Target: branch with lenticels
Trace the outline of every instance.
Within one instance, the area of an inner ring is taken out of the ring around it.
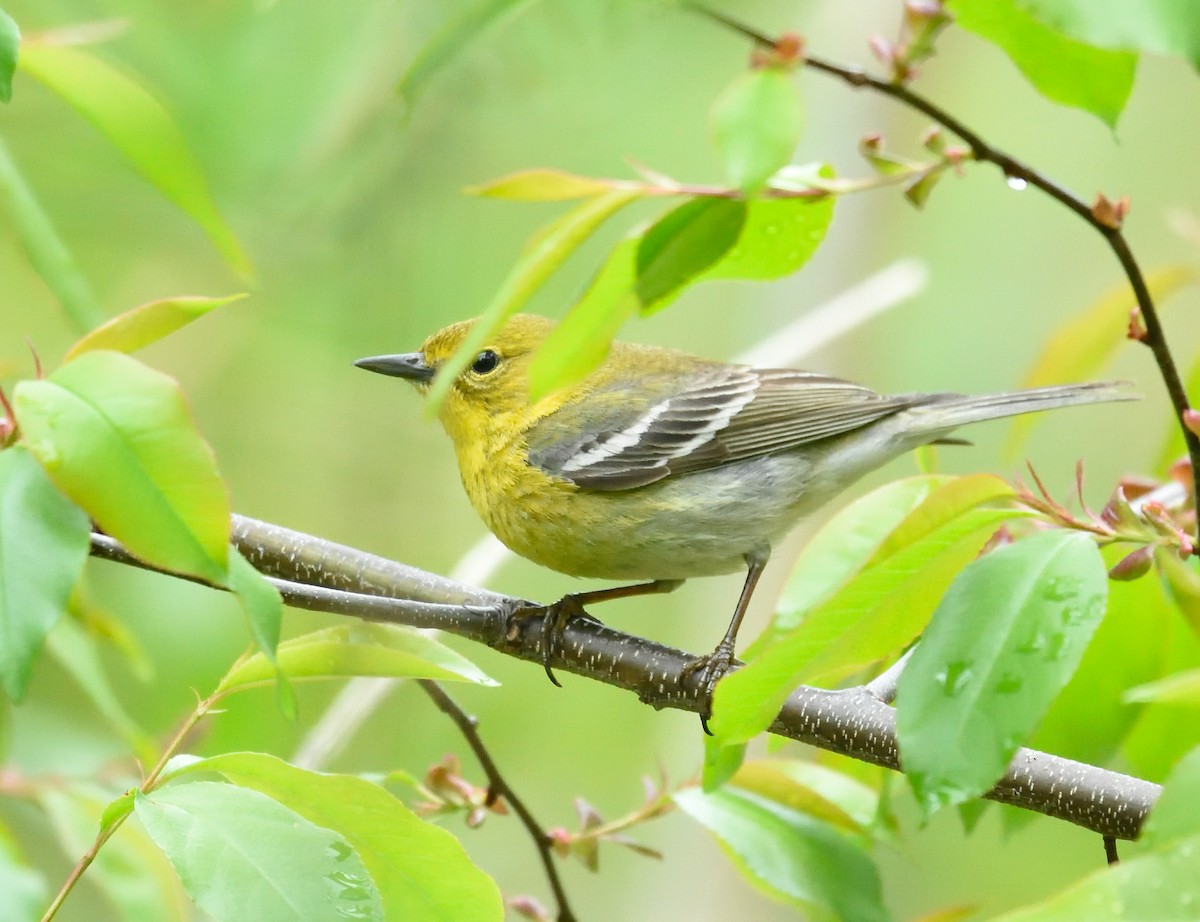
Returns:
[[[542,667],[542,629],[535,619],[510,617],[524,601],[467,585],[323,539],[236,515],[233,542],[260,572],[272,579],[289,606],[415,627],[440,629]],[[1101,768],[1025,748],[1018,751],[1004,776],[985,797],[1073,823],[1113,838],[1134,839],[1161,790],[1159,785]],[[701,697],[685,667],[697,657],[582,618],[569,623],[551,661],[553,668],[630,691],[651,707],[700,711]],[[772,733],[894,770],[900,770],[893,709],[869,686],[837,691],[803,687],[793,693],[770,728]],[[142,566],[110,537],[93,536],[93,554],[120,562]]]

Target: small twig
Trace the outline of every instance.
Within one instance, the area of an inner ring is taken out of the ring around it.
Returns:
[[[1106,834],[1103,838],[1106,860],[1109,865],[1114,865],[1119,863],[1119,857],[1116,838]]]
[[[464,711],[437,682],[428,679],[417,682],[437,707],[453,721],[463,735],[476,757],[488,780],[489,788],[489,804],[501,796],[513,809],[533,840],[558,905],[558,922],[576,922],[555,864],[551,839],[501,774],[480,736],[477,719]]]
[[[969,147],[973,159],[994,164],[1010,179],[1018,179],[1040,190],[1072,211],[1103,236],[1115,255],[1130,284],[1145,327],[1145,335],[1140,339],[1152,352],[1183,432],[1192,466],[1195,495],[1200,496],[1200,438],[1183,424],[1183,413],[1191,408],[1188,397],[1170,350],[1150,291],[1140,268],[1122,232],[1120,221],[1104,220],[1094,207],[1030,166],[993,146],[955,117],[902,84],[869,75],[863,69],[847,67],[806,53],[803,62],[805,66],[839,79],[854,88],[865,88],[894,99],[925,115],[956,135]],[[761,46],[775,47],[775,39],[725,15],[692,3],[692,9]]]
[[[124,823],[131,813],[126,812],[107,825],[101,828],[92,844],[81,857],[74,867],[42,917],[42,922],[51,922],[84,873],[95,860],[100,850]],[[184,721],[165,748],[159,760],[145,777],[138,787],[139,792],[147,794],[154,788],[171,757],[175,755],[185,739],[195,727],[210,711],[222,694],[219,692],[200,702]]]
[[[915,644],[887,669],[863,687],[873,696],[885,704],[890,704],[894,701],[900,676],[916,648]]]

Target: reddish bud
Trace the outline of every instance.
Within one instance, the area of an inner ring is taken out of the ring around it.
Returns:
[[[1182,414],[1182,421],[1184,426],[1193,434],[1200,435],[1200,411],[1188,407]]]
[[[1133,528],[1140,531],[1141,520],[1131,508],[1127,499],[1125,489],[1119,485],[1100,514],[1101,520],[1114,528],[1118,527]]]
[[[868,46],[872,54],[883,64],[890,68],[894,65],[895,59],[895,47],[886,39],[881,36],[873,36],[868,39]]]
[[[1118,581],[1130,581],[1138,579],[1148,573],[1151,567],[1153,556],[1153,545],[1147,544],[1138,548],[1117,562],[1108,572],[1109,578]]]
[[[511,898],[507,901],[507,905],[515,912],[524,918],[540,922],[550,922],[551,916],[545,907],[532,896],[523,895]]]
[[[1192,466],[1189,458],[1185,456],[1174,462],[1168,470],[1168,477],[1172,480],[1184,484],[1190,488],[1193,484]]]
[[[781,63],[798,63],[802,60],[805,46],[803,38],[798,33],[784,33],[775,41],[774,51]]]
[[[1146,340],[1147,331],[1143,323],[1140,308],[1136,307],[1130,309],[1126,335],[1128,339],[1141,342]]]
[[[570,854],[570,850],[572,838],[571,833],[562,827],[555,827],[546,831],[546,835],[553,851],[561,857],[566,857]]]
[[[989,538],[979,553],[980,557],[994,550],[999,547],[1013,543],[1013,537],[1007,526],[1000,526]]]
[[[877,133],[870,133],[863,136],[859,143],[859,151],[861,155],[867,158],[873,157],[881,151],[883,143],[883,138],[881,134]]]
[[[1091,212],[1093,216],[1101,225],[1118,231],[1122,227],[1124,219],[1130,210],[1131,202],[1127,195],[1114,202],[1099,192],[1092,206]]]
[[[578,818],[579,817],[581,828],[585,832],[603,825],[603,820],[599,813],[581,797],[575,797],[574,804]]]

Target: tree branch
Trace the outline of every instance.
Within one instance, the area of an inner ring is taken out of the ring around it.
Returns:
[[[419,684],[438,708],[452,720],[463,735],[487,777],[489,786],[489,804],[492,798],[503,797],[511,806],[535,843],[543,867],[558,905],[558,922],[575,922],[575,918],[555,865],[551,838],[540,825],[500,772],[479,734],[477,719],[465,712],[437,682],[430,680],[419,680]]]
[[[290,606],[424,628],[438,628],[541,666],[541,620],[510,617],[522,600],[467,586],[402,564],[274,525],[235,515],[234,543],[279,589]],[[1017,752],[1005,775],[985,797],[1067,821],[1115,838],[1134,839],[1161,789],[1157,784],[1023,747]],[[685,679],[685,669],[697,656],[614,630],[598,622],[577,619],[569,623],[552,661],[553,668],[630,691],[652,707],[700,711],[700,697],[692,675]],[[801,686],[787,701],[769,732],[899,771],[894,711],[864,686],[839,692]],[[142,566],[109,537],[93,536],[94,554]]]
[[[891,98],[924,115],[959,137],[969,147],[973,159],[997,165],[1007,178],[1021,180],[1046,194],[1073,212],[1104,237],[1128,279],[1145,326],[1145,335],[1140,339],[1152,352],[1184,436],[1192,469],[1194,496],[1200,497],[1200,437],[1184,424],[1184,412],[1190,408],[1189,399],[1166,339],[1153,298],[1140,267],[1122,231],[1121,222],[1104,219],[1094,207],[1042,173],[989,143],[954,116],[902,84],[870,75],[860,68],[844,66],[806,53],[802,63],[807,67],[834,77],[856,89],[866,89]],[[775,47],[777,40],[728,16],[697,4],[690,4],[693,10],[763,47]],[[1197,553],[1200,553],[1200,526],[1197,522]]]

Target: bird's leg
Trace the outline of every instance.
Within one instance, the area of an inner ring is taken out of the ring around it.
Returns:
[[[682,585],[683,580],[655,580],[648,583],[634,584],[566,595],[558,601],[548,606],[532,606],[514,613],[540,616],[542,620],[542,640],[541,649],[543,666],[548,677],[554,685],[561,686],[551,669],[551,662],[558,650],[565,630],[570,621],[580,617],[595,620],[585,609],[585,605],[621,598],[670,592]]]
[[[682,678],[686,678],[694,673],[700,702],[700,717],[703,730],[706,734],[711,735],[707,722],[712,713],[712,702],[716,684],[730,668],[734,657],[737,634],[758,581],[765,567],[770,551],[747,554],[748,572],[741,593],[725,635],[711,654],[695,659],[682,669]]]

